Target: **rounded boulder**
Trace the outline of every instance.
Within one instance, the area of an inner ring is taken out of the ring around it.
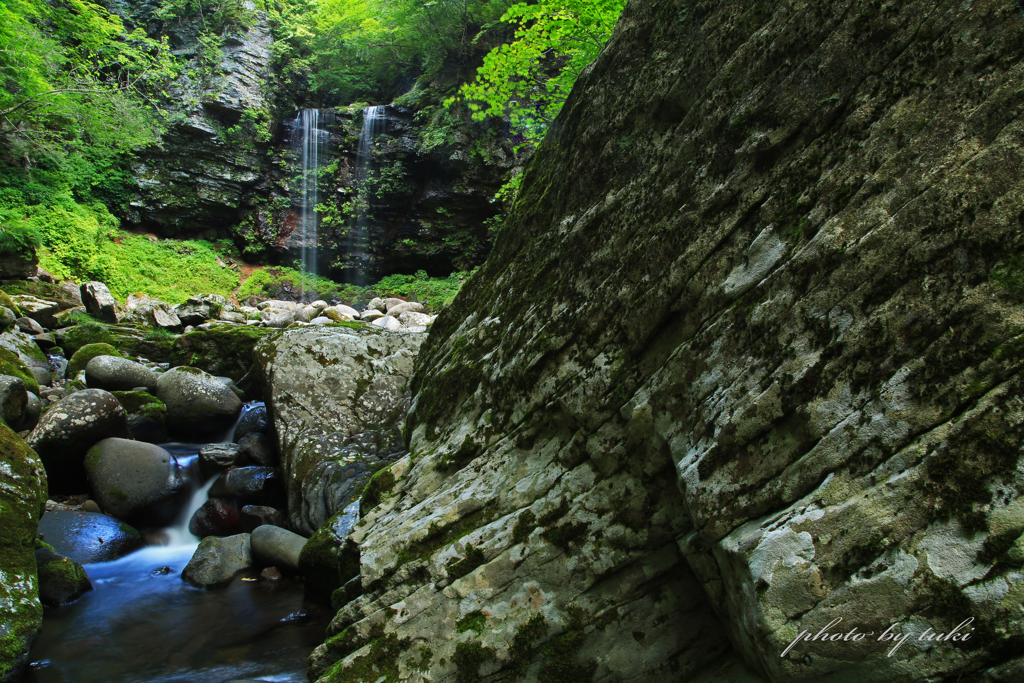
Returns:
[[[157,397],[167,406],[167,425],[171,433],[186,435],[191,439],[229,429],[233,424],[242,407],[242,402],[231,389],[212,375],[192,367],[176,367],[161,375],[157,383]]]
[[[228,502],[217,498],[210,498],[193,515],[189,523],[189,532],[201,538],[208,536],[227,536],[238,533],[240,529],[240,516],[238,510]]]
[[[298,571],[300,554],[307,541],[304,537],[280,527],[266,524],[254,528],[251,534],[251,542],[253,558],[259,564],[273,566],[293,572]]]
[[[163,448],[152,444],[120,438],[109,438],[101,441],[90,449],[85,459],[85,469],[95,499],[102,509],[119,518],[135,523],[157,525],[171,522],[187,489],[175,458]]]
[[[86,489],[86,478],[83,463],[86,453],[93,445],[106,438],[127,438],[129,434],[126,414],[122,406],[111,393],[97,389],[85,389],[66,396],[52,406],[40,419],[35,428],[26,440],[43,461],[49,481],[51,493],[80,493]]]
[[[197,587],[213,587],[229,583],[237,571],[252,566],[250,535],[246,533],[221,538],[213,536],[204,538],[181,574],[183,580]]]
[[[24,381],[20,378],[8,375],[0,375],[0,417],[10,428],[18,431],[25,420],[26,410],[28,406],[28,395]]]
[[[72,510],[52,510],[45,513],[40,520],[38,528],[41,540],[53,547],[55,553],[82,564],[110,561],[124,556],[144,545],[144,540],[136,529],[102,513],[84,512]]]
[[[137,387],[145,387],[150,390],[155,390],[158,378],[154,372],[142,364],[121,357],[106,355],[101,355],[93,358],[86,364],[86,382],[88,387],[112,391],[131,391]]]
[[[39,582],[39,597],[43,604],[49,607],[53,607],[71,602],[92,589],[92,585],[81,564],[45,548],[35,551]]]

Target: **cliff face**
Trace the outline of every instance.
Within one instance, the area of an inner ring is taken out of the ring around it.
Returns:
[[[313,655],[313,672],[327,680],[472,680],[501,671],[524,680],[689,680],[702,668],[722,680],[822,681],[1017,680],[1023,676],[1024,472],[1021,468],[1024,204],[1023,19],[1012,3],[976,0],[820,3],[642,0],[629,3],[611,42],[583,78],[527,172],[521,195],[490,258],[436,323],[418,358],[408,434],[412,455],[391,469],[395,485],[350,537],[360,556],[359,598],[342,605],[328,641]],[[826,629],[872,635],[789,644]],[[971,618],[956,639],[928,640]],[[893,651],[892,633],[911,638]]]

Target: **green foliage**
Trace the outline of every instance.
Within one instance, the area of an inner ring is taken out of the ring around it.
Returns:
[[[506,118],[527,141],[538,141],[561,108],[580,73],[597,55],[608,39],[625,3],[621,0],[545,0],[535,4],[520,3],[510,7],[500,20],[516,26],[514,40],[492,50],[485,58],[475,80],[462,86],[458,95],[445,101],[446,107],[464,101],[477,121],[490,116]]]

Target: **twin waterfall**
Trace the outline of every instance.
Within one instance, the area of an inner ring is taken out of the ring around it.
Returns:
[[[301,165],[301,174],[293,189],[293,205],[297,207],[293,243],[300,246],[302,279],[301,284],[302,299],[309,302],[317,298],[316,286],[318,231],[319,220],[316,208],[320,201],[319,182],[321,168],[330,162],[330,130],[337,119],[333,109],[302,109],[292,125],[291,150]],[[363,109],[363,122],[359,140],[355,179],[357,187],[354,215],[348,230],[347,243],[346,269],[351,275],[347,278],[351,284],[364,284],[368,225],[372,217],[369,213],[370,194],[370,165],[374,139],[385,131],[385,106],[371,106]]]

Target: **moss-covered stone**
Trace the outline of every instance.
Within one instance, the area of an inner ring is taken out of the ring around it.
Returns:
[[[19,308],[5,291],[0,290],[0,306],[2,306],[10,309],[16,316],[21,317],[22,314]]]
[[[8,375],[22,379],[27,390],[38,395],[39,391],[39,386],[38,382],[27,366],[18,355],[4,348],[0,348],[0,374],[4,375]]]
[[[27,663],[28,649],[42,625],[42,607],[39,601],[35,559],[35,544],[39,519],[43,515],[46,496],[46,481],[44,469],[36,454],[6,425],[0,424],[0,544],[0,569],[5,577],[0,584],[0,682],[14,679]]]
[[[107,343],[91,343],[80,347],[74,354],[69,361],[66,371],[68,377],[72,378],[76,378],[79,373],[85,369],[89,361],[98,356],[105,355],[120,357],[124,357],[117,349]]]
[[[147,392],[139,391],[113,391],[112,393],[125,410],[126,414],[136,414],[154,418],[163,418],[166,413],[166,407],[162,401]]]
[[[346,514],[344,510],[335,515],[317,529],[304,546],[299,557],[299,568],[306,580],[306,591],[326,602],[331,599],[333,593],[359,573],[359,553],[358,546],[346,542],[345,538],[339,538],[335,530],[338,521]]]
[[[277,330],[263,327],[222,325],[212,327],[206,330],[198,330],[182,335],[175,340],[170,355],[170,362],[176,366],[193,366],[214,375],[225,376],[238,380],[252,367],[254,346],[264,338],[280,332]]]

